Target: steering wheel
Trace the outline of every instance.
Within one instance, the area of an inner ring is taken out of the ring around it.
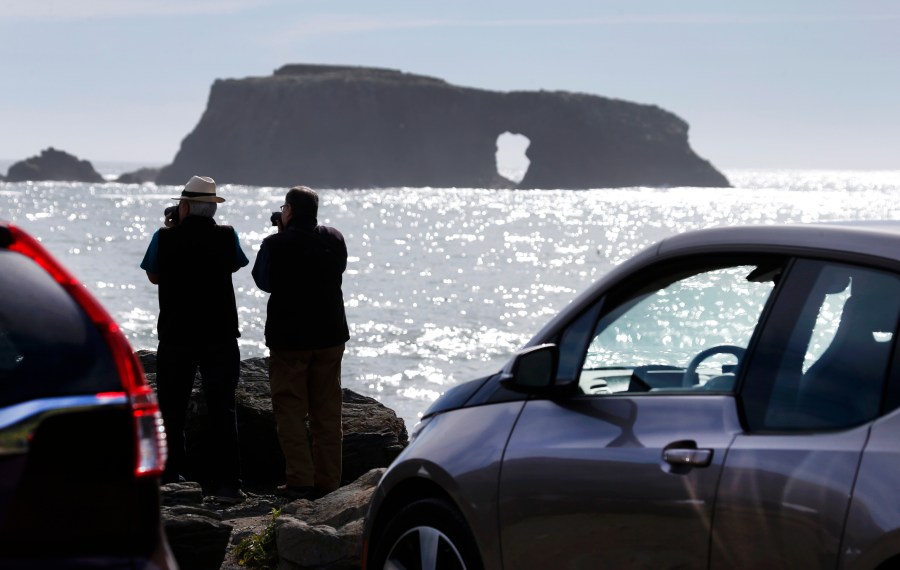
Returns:
[[[682,380],[682,387],[686,388],[690,388],[699,384],[699,377],[697,373],[697,369],[700,364],[711,356],[718,354],[730,354],[737,357],[739,365],[747,349],[733,345],[718,345],[706,349],[695,355],[686,367]]]

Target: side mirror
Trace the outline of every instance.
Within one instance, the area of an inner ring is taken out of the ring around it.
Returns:
[[[517,353],[503,371],[500,382],[503,387],[518,392],[537,395],[546,394],[555,389],[555,382],[559,356],[558,347],[554,344],[544,344],[524,349]]]

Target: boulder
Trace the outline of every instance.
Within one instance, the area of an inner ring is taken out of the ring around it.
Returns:
[[[180,568],[184,570],[219,570],[223,563],[232,533],[232,525],[222,520],[222,516],[214,511],[197,506],[186,505],[162,506],[162,515],[164,530],[172,552]]]
[[[280,569],[326,568],[336,570],[359,568],[361,561],[361,542],[365,516],[375,488],[385,469],[375,469],[365,474],[351,484],[315,501],[297,500],[285,506],[280,517],[276,521],[276,543]]]
[[[440,79],[388,69],[319,65],[285,65],[270,76],[215,80],[206,108],[195,129],[185,137],[172,163],[161,170],[155,182],[162,184],[181,184],[197,171],[215,173],[216,182],[286,187],[301,183],[318,188],[447,187],[577,189],[640,186],[729,186],[727,179],[708,162],[695,154],[688,142],[688,125],[683,119],[659,107],[580,93],[557,91],[498,92],[453,85]],[[530,142],[526,154],[531,164],[518,186],[498,173],[496,159],[498,136],[507,132],[524,135]]]
[[[17,162],[10,166],[7,173],[7,181],[11,182],[32,181],[65,181],[99,183],[105,182],[104,178],[97,172],[89,161],[81,160],[70,154],[51,147],[42,151],[40,155]]]
[[[240,378],[236,392],[238,425],[240,444],[242,478],[245,488],[263,493],[270,493],[276,485],[284,482],[284,458],[278,441],[268,381],[268,358],[251,358],[241,362]],[[388,466],[408,443],[408,436],[404,421],[392,410],[373,399],[344,388],[343,395],[342,425],[344,434],[343,449],[342,484],[351,483],[371,469]],[[190,401],[186,433],[188,465],[185,474],[190,480],[206,485],[213,481],[214,475],[208,467],[214,464],[210,451],[213,447],[209,433],[205,402],[198,374]],[[155,388],[156,370],[156,352],[143,350],[137,352],[150,384]]]

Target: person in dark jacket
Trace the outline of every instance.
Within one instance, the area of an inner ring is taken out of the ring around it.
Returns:
[[[188,405],[196,373],[199,368],[210,421],[213,429],[218,480],[213,495],[214,499],[226,503],[239,503],[246,497],[241,488],[235,393],[239,375],[240,355],[237,339],[240,335],[231,274],[250,263],[241,248],[237,234],[231,226],[218,226],[213,218],[218,205],[225,200],[216,195],[216,185],[212,178],[193,176],[177,199],[179,223],[158,230],[153,237],[141,265],[151,282],[158,285],[160,310],[158,322],[157,393],[165,427],[169,453],[163,483],[184,481],[185,457],[184,432]]]
[[[269,293],[265,331],[266,344],[270,350],[269,378],[279,440],[286,460],[286,484],[277,488],[276,493],[293,498],[315,499],[338,488],[341,480],[342,448],[341,413],[342,409],[341,362],[349,336],[342,291],[342,275],[346,268],[348,255],[344,238],[338,230],[317,224],[318,194],[306,186],[297,186],[288,191],[282,209],[278,232],[263,240],[252,271],[254,281],[261,290]]]

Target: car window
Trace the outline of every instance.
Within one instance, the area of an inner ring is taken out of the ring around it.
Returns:
[[[856,425],[875,418],[880,410],[884,383],[893,350],[895,332],[900,312],[900,280],[894,274],[846,265],[804,261],[797,264],[797,274],[808,282],[801,309],[795,317],[774,370],[772,389],[761,428],[772,430],[804,430],[835,429]]]
[[[780,263],[744,264],[706,268],[685,274],[682,268],[680,278],[627,298],[600,319],[588,348],[579,379],[580,392],[587,394],[638,393],[669,391],[729,392],[734,388],[737,366],[757,327],[761,314],[774,287],[774,280],[780,273]]]
[[[97,329],[77,304],[48,274],[29,258],[14,252],[0,251],[0,405],[7,405],[37,398],[122,390],[110,355]]]

